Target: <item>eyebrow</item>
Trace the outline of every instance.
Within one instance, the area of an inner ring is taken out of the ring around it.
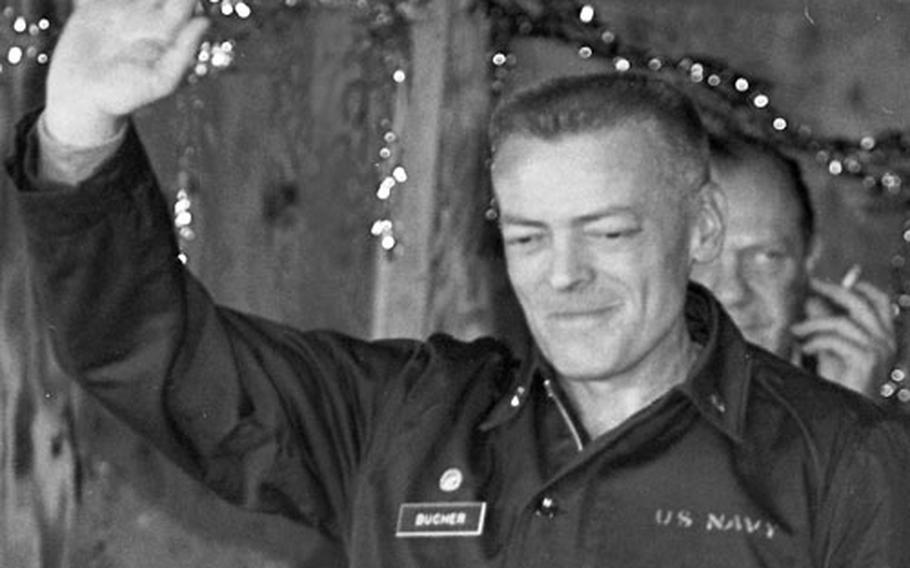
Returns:
[[[628,214],[638,218],[638,216],[631,207],[608,207],[571,219],[572,225],[582,225],[616,215]],[[500,224],[520,225],[538,227],[545,227],[547,224],[541,221],[531,219],[516,215],[500,212]]]

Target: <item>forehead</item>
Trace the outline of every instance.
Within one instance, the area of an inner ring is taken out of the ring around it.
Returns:
[[[739,237],[751,237],[755,239],[795,239],[802,241],[802,213],[794,193],[793,182],[781,168],[769,158],[756,156],[738,161],[715,164],[712,168],[712,175],[725,194],[727,202],[727,240]]]
[[[639,125],[629,125],[591,132],[565,135],[549,140],[523,135],[513,135],[504,140],[497,150],[492,167],[494,189],[501,208],[505,210],[517,207],[557,211],[583,210],[591,207],[650,202],[678,189],[667,186],[665,170],[670,154],[653,129]]]

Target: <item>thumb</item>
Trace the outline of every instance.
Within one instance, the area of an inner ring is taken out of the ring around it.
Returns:
[[[190,20],[180,31],[171,46],[158,62],[157,71],[162,80],[161,83],[164,90],[169,93],[177,87],[186,70],[195,59],[198,46],[203,35],[209,26],[209,19],[202,17],[198,17]]]

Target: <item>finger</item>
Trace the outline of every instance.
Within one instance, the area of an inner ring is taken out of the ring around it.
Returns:
[[[855,284],[854,288],[856,292],[862,294],[870,303],[874,308],[882,324],[893,333],[894,327],[894,315],[892,302],[890,297],[887,293],[870,283],[865,281],[861,281]]]
[[[813,278],[810,283],[813,290],[844,310],[852,319],[871,332],[880,335],[888,335],[887,326],[880,320],[877,309],[866,296],[853,290],[847,289],[839,285],[829,283]]]
[[[164,0],[160,6],[163,18],[169,23],[177,23],[184,22],[190,19],[198,4],[198,0]]]
[[[156,66],[156,70],[162,81],[163,90],[169,92],[174,89],[182,78],[185,72],[195,59],[198,46],[209,25],[208,18],[199,17],[192,19],[184,26],[180,30],[173,43],[161,58]]]
[[[831,334],[817,334],[800,345],[801,351],[806,354],[819,357],[823,356],[837,358],[847,369],[877,369],[877,357],[869,351],[842,336]]]
[[[842,336],[834,334],[817,334],[800,344],[800,350],[807,354],[818,356],[832,356],[841,361],[846,367],[854,369],[863,369],[869,372],[880,369],[887,369],[891,359],[884,354],[864,347]]]
[[[112,0],[73,0],[73,5],[74,9],[79,9],[89,5],[98,4],[105,2],[109,2]]]
[[[811,319],[796,323],[791,328],[791,332],[798,337],[805,338],[814,334],[828,334],[841,336],[861,346],[870,347],[883,338],[871,335],[863,328],[849,318],[841,316],[831,316]]]
[[[836,344],[836,340],[832,343],[828,343],[821,339],[817,341],[802,348],[804,353],[815,358],[817,362],[816,371],[821,377],[868,396],[873,396],[875,392],[875,386],[881,382],[880,371],[873,360],[859,360],[855,353],[851,355]]]
[[[799,323],[790,328],[793,335],[803,342],[807,342],[817,337],[835,337],[847,342],[857,350],[868,353],[869,357],[886,363],[894,358],[897,350],[896,341],[893,335],[877,336],[869,334],[854,322],[844,317],[834,317],[830,318],[818,318]]]
[[[804,335],[795,334],[800,340],[802,349],[807,352],[817,354],[823,351],[836,356],[846,364],[857,369],[864,369],[868,372],[881,372],[893,365],[896,357],[896,343],[878,340],[868,337],[862,338],[844,333],[845,327],[841,326],[834,330],[818,329]],[[805,326],[799,332],[804,332],[812,326]]]

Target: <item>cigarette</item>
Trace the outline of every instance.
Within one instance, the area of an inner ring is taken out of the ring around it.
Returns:
[[[841,286],[849,291],[858,281],[862,273],[862,266],[859,264],[853,264],[843,277],[841,281]]]

